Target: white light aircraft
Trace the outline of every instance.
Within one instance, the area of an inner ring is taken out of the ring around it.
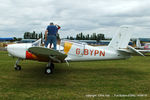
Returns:
[[[146,53],[150,53],[150,43],[145,43],[144,46],[141,46],[140,40],[138,38],[136,41],[136,47],[138,50],[140,52],[145,54]]]
[[[101,60],[106,60],[125,59],[130,58],[133,54],[136,55],[136,54],[139,55],[144,56],[143,54],[134,48],[128,45],[131,36],[131,32],[129,27],[120,27],[119,31],[115,34],[112,40],[108,46],[91,46],[84,43],[72,42],[73,41],[63,40],[60,45],[57,46],[58,50],[54,50],[49,48],[45,48],[41,46],[41,39],[33,43],[28,43],[12,44],[7,46],[7,50],[11,56],[16,57],[19,59],[16,61],[15,68],[17,70],[21,70],[21,66],[19,65],[18,64],[21,59],[25,60],[36,60],[44,62],[48,62],[45,71],[46,74],[50,74],[53,73],[54,67],[54,63],[61,63],[71,61],[82,61]]]

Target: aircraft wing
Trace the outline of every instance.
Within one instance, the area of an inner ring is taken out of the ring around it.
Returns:
[[[38,57],[38,59],[40,59],[42,61],[50,61],[60,63],[60,62],[64,62],[64,59],[68,56],[58,51],[52,49],[40,47],[32,47],[28,49],[28,51]]]

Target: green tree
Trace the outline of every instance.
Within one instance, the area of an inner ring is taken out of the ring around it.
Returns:
[[[96,39],[98,43],[100,40],[104,40],[105,39],[104,34],[98,34],[97,37],[97,39]]]
[[[34,30],[32,34],[31,32],[32,36],[31,34],[31,39],[36,39],[36,34]]]
[[[70,40],[74,40],[75,39],[71,36],[70,35]]]
[[[38,39],[38,34],[36,34],[35,38]]]
[[[26,40],[27,39],[30,39],[31,37],[31,33],[30,32],[26,32],[27,36]]]
[[[89,34],[86,35],[86,40],[87,40],[91,39],[89,38]]]
[[[86,38],[83,34],[82,39],[82,40],[86,40]]]
[[[24,39],[28,38],[27,37],[27,33],[25,31],[24,35]]]
[[[67,36],[67,39],[69,39],[69,36]]]
[[[76,36],[76,40],[79,40],[80,39],[78,33]]]
[[[81,33],[80,37],[80,40],[83,40],[83,33],[81,31],[80,35]]]
[[[43,38],[43,36],[42,32],[40,33],[38,38]],[[44,38],[45,38],[45,37],[44,36]]]

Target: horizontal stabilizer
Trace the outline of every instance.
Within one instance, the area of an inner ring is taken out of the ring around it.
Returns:
[[[128,45],[128,49],[134,53],[139,55],[144,56],[143,54],[134,48]]]
[[[143,53],[150,53],[150,50],[136,50]]]
[[[119,52],[125,52],[123,53],[133,54],[137,55],[144,56],[143,54],[134,48],[128,45],[127,48],[128,49],[118,49]]]

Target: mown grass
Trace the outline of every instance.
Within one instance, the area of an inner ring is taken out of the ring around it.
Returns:
[[[126,100],[124,99],[133,100],[137,99],[140,100],[148,100],[150,96],[150,57],[132,57],[131,59],[125,60],[103,61],[81,62],[72,62],[69,67],[65,64],[55,64],[55,70],[54,74],[49,76],[44,74],[44,70],[47,63],[45,63],[34,61],[25,61],[19,62],[23,69],[20,71],[15,71],[13,66],[16,60],[8,56],[7,52],[3,51],[0,51],[0,100],[58,100],[75,100],[73,99],[82,100],[97,100],[102,99],[110,100],[108,99],[117,100]],[[118,94],[127,95],[132,94],[137,96],[135,97],[117,97],[113,95],[120,95]],[[143,94],[147,96],[138,97],[139,94]],[[109,97],[105,96],[104,98],[102,95],[109,95]]]

